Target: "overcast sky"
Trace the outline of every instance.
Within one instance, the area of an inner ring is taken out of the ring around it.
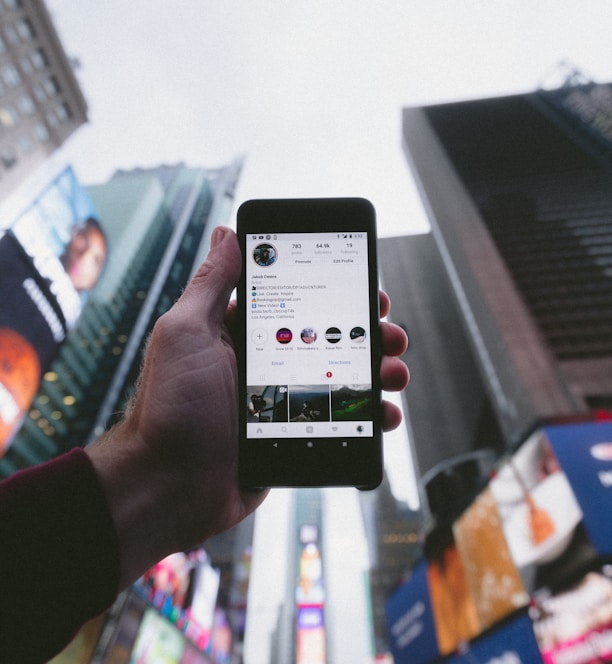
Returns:
[[[562,58],[574,64],[596,81],[612,80],[612,2],[581,0],[357,0],[129,0],[48,0],[66,50],[82,64],[78,76],[90,107],[90,125],[80,129],[62,154],[85,183],[102,182],[116,169],[184,161],[192,165],[219,166],[242,154],[248,156],[237,198],[276,196],[359,195],[369,197],[377,208],[382,236],[427,228],[400,146],[400,111],[403,106],[533,90]]]
[[[380,234],[386,236],[427,230],[428,225],[401,150],[401,107],[530,91],[550,80],[556,65],[564,59],[598,82],[612,81],[612,2],[606,0],[81,0],[47,0],[67,53],[81,62],[78,76],[90,109],[90,123],[76,133],[57,159],[73,165],[80,180],[87,185],[105,181],[115,169],[183,162],[195,166],[219,167],[244,154],[247,162],[237,191],[236,204],[253,197],[360,195],[370,198],[377,209]],[[268,664],[267,637],[274,625],[282,595],[279,579],[284,580],[282,553],[277,546],[269,551],[270,568],[253,580],[267,604],[255,602],[257,623],[249,664]],[[279,542],[285,505],[282,492],[269,499],[260,513],[257,541]],[[360,562],[355,576],[341,579],[342,567],[356,558],[339,557],[334,577],[347,610],[351,607],[350,588],[359,587]],[[349,631],[332,642],[339,653],[356,647]],[[386,437],[385,454],[402,443]],[[345,491],[336,500],[354,500],[354,494]],[[363,661],[356,654],[342,661]],[[353,624],[359,626],[364,618],[356,616]]]

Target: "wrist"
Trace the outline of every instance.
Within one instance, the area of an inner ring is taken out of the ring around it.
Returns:
[[[176,519],[172,512],[173,500],[167,485],[168,478],[164,468],[153,458],[146,446],[136,433],[131,431],[128,423],[124,421],[117,424],[85,450],[90,458],[108,504],[112,517],[119,545],[120,563],[120,588],[127,587],[143,574],[146,570],[164,557],[178,549],[178,539],[175,535]]]

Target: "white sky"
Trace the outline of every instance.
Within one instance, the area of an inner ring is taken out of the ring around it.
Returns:
[[[81,61],[79,79],[90,107],[90,124],[78,131],[63,154],[85,183],[103,182],[116,169],[184,161],[192,165],[219,166],[245,152],[248,161],[237,193],[238,199],[271,196],[359,195],[369,197],[377,207],[381,236],[428,228],[400,148],[400,108],[404,106],[532,90],[561,59],[567,59],[597,81],[612,80],[612,3],[606,0],[312,0],[308,2],[293,0],[48,0],[49,5],[67,52]]]
[[[78,76],[90,108],[90,123],[72,138],[57,159],[72,164],[84,185],[105,181],[115,169],[183,162],[217,168],[246,153],[246,165],[237,191],[236,204],[248,198],[267,197],[360,195],[371,199],[377,209],[381,236],[424,231],[429,228],[400,147],[400,111],[406,106],[523,92],[535,89],[563,59],[596,81],[612,81],[612,1],[603,0],[81,0],[47,0],[65,49],[82,64]],[[254,633],[249,664],[268,662],[266,635],[273,627],[283,590],[276,585],[287,577],[272,563],[253,584],[266,590],[255,603],[260,620]],[[263,506],[256,540],[278,543],[287,519],[280,493]],[[351,588],[362,580],[333,578],[337,588]],[[343,490],[338,497],[353,509],[354,495]],[[333,641],[335,650],[342,651],[341,635]],[[347,546],[346,531],[338,546]]]

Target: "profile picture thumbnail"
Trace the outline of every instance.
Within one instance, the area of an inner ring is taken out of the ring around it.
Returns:
[[[328,343],[337,344],[342,338],[342,333],[340,329],[336,327],[329,327],[325,333],[325,338]]]
[[[278,343],[283,344],[287,344],[291,342],[293,337],[293,334],[289,328],[280,328],[276,333],[276,339]]]
[[[307,327],[301,330],[301,339],[304,343],[309,344],[314,343],[317,339],[317,334],[315,330],[311,327]]]
[[[275,247],[268,243],[262,243],[257,245],[253,251],[253,258],[257,264],[263,267],[267,267],[273,265],[277,259],[277,251]]]
[[[361,326],[357,326],[352,328],[350,332],[350,338],[352,342],[357,343],[364,343],[366,336],[366,331]]]

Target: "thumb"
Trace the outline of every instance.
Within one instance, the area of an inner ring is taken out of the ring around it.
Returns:
[[[219,226],[213,230],[211,237],[211,248],[206,259],[199,268],[183,293],[179,301],[181,305],[197,308],[199,312],[198,317],[200,321],[222,324],[230,296],[238,281],[241,269],[241,258],[239,245],[236,235],[230,228]]]

